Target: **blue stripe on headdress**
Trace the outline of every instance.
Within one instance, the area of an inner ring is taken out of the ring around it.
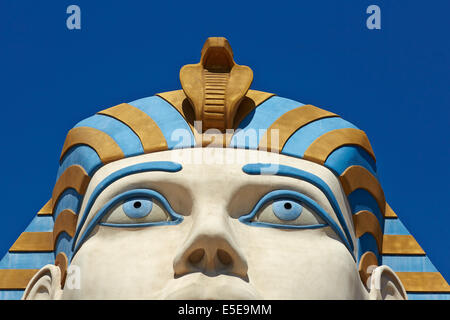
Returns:
[[[371,173],[377,178],[376,168],[376,164],[373,158],[362,148],[358,146],[348,145],[339,148],[332,152],[325,162],[324,165],[329,168],[333,171],[339,176],[349,167],[353,165],[358,165],[363,167]]]
[[[77,164],[83,167],[89,176],[92,176],[95,171],[103,164],[95,150],[90,147],[86,145],[77,145],[68,150],[68,152],[64,156],[59,167],[57,175],[57,180],[65,170],[72,165]]]
[[[347,198],[351,208],[352,213],[354,214],[360,211],[366,210],[373,213],[375,215],[379,222],[381,229],[384,230],[384,218],[376,200],[369,192],[363,189],[358,189],[349,194]]]
[[[404,255],[399,256],[397,255],[387,255],[382,257],[383,264],[388,265],[396,272],[439,272],[427,256],[423,256],[411,255],[410,256]]]
[[[40,269],[44,265],[49,264],[53,264],[55,258],[53,252],[8,252],[0,261],[0,269]]]
[[[357,256],[359,261],[361,257],[365,252],[370,251],[374,253],[377,257],[379,262],[381,262],[381,257],[378,248],[377,242],[373,235],[369,233],[365,233],[357,240],[358,242],[358,251]]]
[[[353,128],[357,129],[357,127],[347,121],[337,117],[333,117],[331,118],[326,118],[317,120],[310,123],[299,129],[288,139],[281,152],[283,154],[303,158],[304,153],[311,144],[318,138],[324,134],[332,130],[338,129],[349,128]]]
[[[56,242],[55,249],[55,254],[59,253],[60,252],[64,252],[66,255],[69,261],[71,260],[73,253],[72,248],[73,238],[69,236],[66,232],[62,232],[58,237]]]
[[[97,114],[79,122],[75,127],[91,127],[102,131],[106,133],[116,142],[123,152],[126,157],[138,155],[144,152],[142,145],[139,138],[128,126],[121,122],[111,117],[105,115],[101,115]]]
[[[36,215],[31,222],[27,227],[24,232],[49,232],[53,231],[54,224],[53,217],[51,216],[42,216]]]
[[[385,219],[384,234],[391,235],[410,235],[409,231],[406,228],[400,220],[401,219]]]
[[[81,202],[83,198],[77,191],[71,188],[64,191],[59,198],[59,199],[55,207],[55,209],[53,213],[53,217],[56,221],[57,216],[65,209],[71,209],[73,212],[78,213]]]
[[[265,132],[270,126],[276,120],[285,113],[303,105],[303,104],[290,99],[273,96],[253,110],[242,120],[230,142],[230,147],[236,148],[255,149],[258,147],[260,140]],[[248,130],[254,130],[258,139],[250,139],[246,141],[245,136]]]
[[[181,114],[170,104],[163,99],[157,96],[153,96],[129,102],[129,104],[143,111],[153,119],[160,129],[166,140],[169,150],[174,148],[191,147],[195,146],[195,140],[191,130],[188,124]],[[191,140],[186,143],[182,143],[186,141],[180,141],[173,139],[177,136],[175,131],[180,129],[189,134]]]

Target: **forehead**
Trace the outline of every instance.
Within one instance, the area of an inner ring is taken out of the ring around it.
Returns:
[[[338,193],[343,192],[338,178],[327,168],[321,165],[305,160],[276,153],[254,150],[223,148],[188,148],[190,149],[170,150],[131,157],[112,162],[99,169],[94,175],[91,180],[86,195],[96,185],[111,174],[117,171],[132,165],[148,162],[157,161],[169,161],[181,164],[183,173],[192,173],[201,171],[205,172],[196,179],[211,180],[217,179],[218,173],[222,173],[226,171],[236,172],[241,171],[244,165],[252,163],[263,163],[272,165],[270,172],[273,172],[278,164],[298,168],[311,173],[319,177]]]

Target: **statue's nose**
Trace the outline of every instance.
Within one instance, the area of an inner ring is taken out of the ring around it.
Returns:
[[[246,279],[248,267],[247,262],[232,233],[231,227],[226,219],[231,219],[227,216],[207,215],[203,217],[198,217],[193,226],[187,240],[178,253],[174,261],[174,269],[175,277],[179,277],[186,274],[194,272],[201,272],[211,276],[222,274],[227,274],[237,276]]]

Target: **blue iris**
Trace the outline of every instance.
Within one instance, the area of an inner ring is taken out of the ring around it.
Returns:
[[[134,199],[130,199],[123,203],[123,210],[125,214],[129,217],[133,219],[143,218],[147,216],[151,211],[153,206],[153,202],[149,199],[141,198],[132,198]]]
[[[278,200],[273,202],[272,207],[273,212],[279,219],[289,221],[294,220],[299,217],[303,209],[303,207],[298,203],[294,201],[290,200]]]

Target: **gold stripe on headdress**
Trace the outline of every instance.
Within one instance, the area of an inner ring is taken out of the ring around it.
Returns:
[[[161,130],[154,120],[144,112],[134,106],[124,103],[98,112],[98,114],[106,115],[114,118],[122,122],[130,128],[139,138],[142,144],[145,153],[167,150],[168,149],[166,140]]]
[[[109,135],[102,131],[91,127],[75,127],[68,132],[60,157],[60,162],[68,150],[75,145],[87,145],[95,150],[103,164],[105,164],[125,157],[124,156],[123,152],[117,144]]]
[[[53,241],[53,232],[23,232],[18,238],[12,246],[9,251],[12,252],[50,252],[54,250]]]
[[[76,229],[77,220],[78,216],[70,209],[64,209],[57,217],[54,224],[53,233],[53,242],[54,246],[56,245],[56,241],[58,237],[62,232],[66,232],[70,237],[73,237],[75,233]]]
[[[0,290],[22,290],[26,288],[28,284],[31,279],[40,269],[0,269]]]
[[[343,172],[339,178],[344,189],[344,191],[347,196],[355,190],[359,189],[363,189],[369,192],[376,200],[380,210],[384,216],[386,202],[383,190],[377,179],[366,169],[364,167],[356,165],[352,165]]]
[[[67,168],[60,176],[54,186],[52,196],[53,201],[52,202],[53,210],[57,203],[58,199],[65,190],[72,188],[76,190],[80,195],[84,195],[85,192],[90,181],[90,178],[84,169],[84,168],[79,165],[72,165]]]
[[[46,204],[38,211],[37,215],[40,216],[45,216],[52,215],[53,213],[52,208],[53,210],[52,199],[49,199]]]
[[[397,215],[396,214],[387,202],[386,201],[386,206],[385,206],[386,208],[384,216],[386,218],[397,218]]]
[[[358,212],[352,216],[355,229],[356,237],[359,238],[363,235],[367,233],[371,234],[375,239],[377,243],[378,250],[381,254],[382,249],[383,233],[380,226],[379,222],[376,216],[372,213],[365,210],[363,210]]]
[[[285,144],[292,134],[302,127],[316,120],[331,117],[338,117],[338,115],[316,107],[311,105],[304,105],[289,111],[280,116],[267,130],[260,142],[258,149],[277,152],[281,152]],[[272,130],[278,130],[278,136],[279,140],[275,147],[278,150],[272,150]]]
[[[304,154],[303,158],[320,164],[324,164],[329,155],[338,148],[347,145],[356,145],[361,147],[370,154],[371,157],[375,160],[375,156],[369,141],[364,131],[352,128],[345,128],[343,129],[335,129],[324,134],[315,140],[307,149]]]
[[[412,235],[390,235],[384,234],[383,239],[382,254],[385,255],[425,255],[424,251]]]
[[[447,282],[442,275],[438,272],[396,272],[407,292],[419,292],[442,293],[450,293],[450,287]]]

